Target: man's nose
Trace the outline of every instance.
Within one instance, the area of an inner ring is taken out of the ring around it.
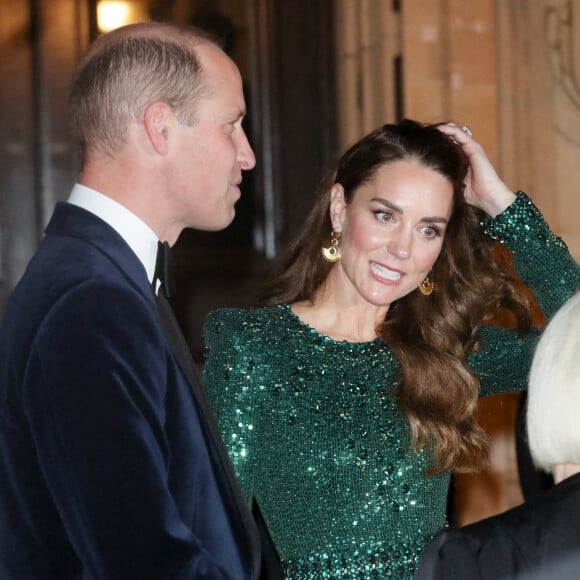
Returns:
[[[256,159],[254,153],[245,133],[242,128],[238,150],[238,159],[243,170],[250,170],[254,167],[256,163]]]

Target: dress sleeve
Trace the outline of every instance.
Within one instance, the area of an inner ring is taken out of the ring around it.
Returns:
[[[512,253],[514,267],[519,277],[533,290],[548,321],[570,296],[580,288],[580,267],[571,255],[564,241],[552,232],[538,209],[527,195],[520,191],[515,200],[507,209],[495,218],[488,218],[482,222],[483,231],[491,237],[508,246]]]
[[[533,291],[548,321],[555,313],[580,287],[580,269],[563,240],[551,231],[540,212],[528,196],[519,191],[515,200],[504,212],[494,218],[486,218],[482,223],[483,230],[488,235],[509,247],[513,255],[513,263],[516,273]],[[519,337],[515,330],[484,325],[480,331],[483,346],[469,358],[470,364],[480,376],[481,396],[526,389],[528,374],[540,330],[534,329],[524,337]]]
[[[252,347],[251,337],[245,335],[243,321],[240,317],[240,311],[228,310],[210,312],[204,323],[203,333],[205,342],[205,362],[203,376],[206,391],[236,473],[243,491],[250,504],[253,496],[253,474],[255,469],[257,450],[256,444],[261,413],[254,380],[255,360],[251,353]]]

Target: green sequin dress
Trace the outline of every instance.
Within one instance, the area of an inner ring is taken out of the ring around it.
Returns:
[[[268,308],[215,311],[209,315],[204,326],[207,354],[204,376],[208,394],[234,466],[248,500],[257,499],[289,579],[354,579],[411,578],[425,543],[444,526],[449,473],[426,479],[427,454],[409,452],[409,426],[394,401],[397,360],[381,339],[359,344],[330,339],[300,321],[287,304]],[[551,233],[537,209],[522,193],[503,214],[482,224],[485,232],[510,246],[517,272],[534,290],[548,318],[580,287],[580,270],[561,240]],[[480,375],[482,395],[525,388],[536,332],[521,341],[512,330],[485,326],[480,330],[485,345],[469,361]]]

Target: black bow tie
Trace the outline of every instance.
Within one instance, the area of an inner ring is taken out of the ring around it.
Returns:
[[[156,290],[156,281],[159,280],[160,284],[159,290],[163,292],[168,299],[175,293],[174,282],[174,265],[170,245],[166,242],[158,242],[158,248],[153,281],[153,289]]]

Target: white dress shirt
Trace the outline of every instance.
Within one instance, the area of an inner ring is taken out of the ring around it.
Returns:
[[[91,188],[76,183],[69,197],[68,202],[89,211],[110,225],[126,242],[144,266],[150,283],[152,283],[154,275],[158,243],[158,238],[148,225],[121,204]]]

